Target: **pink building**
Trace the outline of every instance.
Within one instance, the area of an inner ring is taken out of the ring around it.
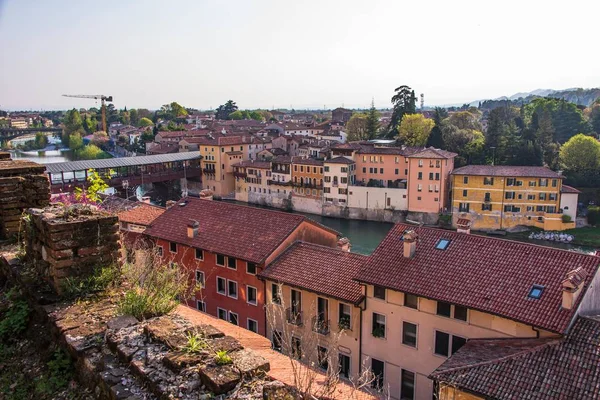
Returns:
[[[415,151],[411,154],[407,156],[408,162],[403,165],[408,165],[408,212],[433,213],[438,213],[448,208],[450,203],[449,196],[449,176],[453,169],[454,165],[454,158],[457,154],[442,150],[436,149],[431,147]]]
[[[405,188],[408,175],[409,161],[408,156],[410,152],[406,148],[396,147],[365,147],[357,152],[355,156],[356,166],[356,182],[367,185],[370,181],[377,181],[379,185],[384,187]]]

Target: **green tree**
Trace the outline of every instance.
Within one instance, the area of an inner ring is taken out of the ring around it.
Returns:
[[[456,112],[452,114],[448,117],[450,123],[454,125],[460,129],[468,129],[473,130],[482,131],[482,126],[479,120],[480,118],[480,114],[477,110],[470,109],[470,111],[464,111]]]
[[[380,124],[379,120],[380,118],[380,114],[375,107],[373,99],[370,108],[366,116],[366,127],[367,139],[370,140],[375,139],[377,136],[380,128]]]
[[[140,128],[141,127],[144,127],[153,126],[153,124],[152,120],[146,117],[144,117],[140,119],[138,124]]]
[[[250,119],[257,121],[262,122],[264,119],[263,115],[260,112],[256,111],[251,111],[249,114]]]
[[[576,172],[597,170],[600,166],[600,144],[595,138],[582,134],[577,134],[570,139],[561,147],[560,154],[560,161],[566,170]]]
[[[120,120],[122,124],[126,125],[130,125],[131,123],[131,119],[130,112],[125,110],[120,112]]]
[[[82,148],[83,146],[83,140],[79,134],[75,133],[75,134],[70,135],[68,140],[69,148],[75,151]]]
[[[433,118],[435,125],[432,130],[426,145],[428,147],[432,147],[442,149],[446,147],[443,141],[443,137],[441,128],[443,120],[448,117],[448,113],[446,109],[437,106],[434,110]]]
[[[405,114],[412,114],[416,113],[416,99],[414,91],[410,87],[403,85],[395,89],[395,94],[391,100],[393,104],[393,110],[391,120],[388,128],[387,137],[393,138],[398,135],[398,127]]]
[[[357,141],[366,140],[369,138],[367,129],[368,121],[367,115],[360,113],[354,113],[349,120],[346,125],[347,137],[347,141]]]
[[[87,178],[88,186],[85,192],[80,188],[78,186],[75,190],[75,195],[77,200],[81,200],[84,194],[87,199],[97,203],[101,202],[100,194],[104,193],[109,187],[109,186],[96,170],[89,168]],[[109,180],[114,172],[111,169],[105,178]]]
[[[548,112],[551,117],[554,130],[553,142],[556,142],[560,144],[564,143],[573,136],[579,133],[589,133],[590,129],[589,125],[585,120],[582,111],[574,104],[562,99],[548,98],[539,98],[534,100],[525,107],[525,115],[532,116],[535,111],[539,114],[544,111]]]
[[[234,111],[235,112],[230,113],[227,119],[232,120],[240,120],[244,119],[244,115],[242,111],[238,110]]]
[[[421,114],[405,114],[403,117],[398,129],[399,133],[399,138],[402,143],[408,146],[425,146],[428,140],[430,134],[435,124],[433,120],[426,118]]]
[[[229,119],[229,115],[234,112],[238,110],[238,107],[234,101],[230,100],[229,100],[224,104],[219,106],[216,111],[215,114],[215,118],[221,120],[225,120]]]
[[[75,157],[79,160],[91,160],[98,159],[109,158],[111,157],[97,146],[93,144],[90,144],[85,146],[80,149],[75,151]]]
[[[48,138],[46,134],[42,132],[37,132],[35,138],[34,142],[37,149],[41,149],[45,148],[48,144]]]
[[[130,117],[130,123],[134,126],[138,126],[139,124],[140,117],[139,116],[137,109],[132,109],[129,111]]]
[[[600,102],[599,104],[597,100],[597,103],[592,106],[590,114],[590,124],[591,126],[593,131],[598,135],[600,135]]]

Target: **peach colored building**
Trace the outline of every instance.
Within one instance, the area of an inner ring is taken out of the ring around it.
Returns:
[[[472,338],[558,338],[565,334],[577,314],[597,310],[595,288],[598,283],[597,273],[600,257],[453,231],[397,224],[362,267],[355,280],[362,283],[366,301],[362,317],[362,363],[377,376],[373,386],[378,388],[394,399],[432,399],[434,387],[430,374]]]
[[[450,174],[454,167],[454,158],[457,154],[446,151],[433,148],[427,148],[415,151],[408,155],[408,211],[412,212],[437,214],[449,208],[450,204],[449,186],[450,184]]]
[[[376,181],[380,186],[394,188],[405,188],[409,169],[408,153],[405,149],[398,147],[374,147],[359,150],[355,155],[356,167],[356,181],[366,185],[371,181]]]

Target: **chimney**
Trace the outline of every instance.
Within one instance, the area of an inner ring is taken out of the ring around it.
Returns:
[[[470,234],[470,230],[471,222],[469,219],[461,218],[460,217],[457,221],[457,232],[459,233],[463,233]]]
[[[349,239],[345,237],[341,238],[340,238],[337,243],[337,248],[341,250],[346,252],[350,252],[351,248],[351,244]]]
[[[581,267],[580,267],[567,273],[566,279],[562,281],[562,307],[565,309],[571,309],[573,308],[580,293],[584,285],[587,274],[585,270]]]
[[[199,195],[200,199],[205,200],[213,200],[213,191],[209,189],[204,189],[200,191]]]
[[[172,200],[168,200],[166,203],[166,209],[170,209],[172,207],[176,204],[176,201]]]
[[[417,232],[410,230],[405,232],[402,238],[404,243],[404,257],[408,258],[412,258],[414,256],[416,249],[416,244],[418,237]]]
[[[198,221],[194,220],[190,220],[187,225],[187,236],[188,238],[192,238],[196,237],[198,233],[199,223]]]

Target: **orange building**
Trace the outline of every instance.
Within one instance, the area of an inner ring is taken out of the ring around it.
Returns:
[[[323,161],[309,158],[294,157],[292,161],[292,181],[294,188],[294,195],[317,199],[321,199],[323,190],[323,178],[324,174]]]
[[[376,181],[380,186],[394,188],[405,188],[408,175],[408,150],[398,147],[368,147],[358,151],[355,157],[356,165],[356,181],[365,184]]]

